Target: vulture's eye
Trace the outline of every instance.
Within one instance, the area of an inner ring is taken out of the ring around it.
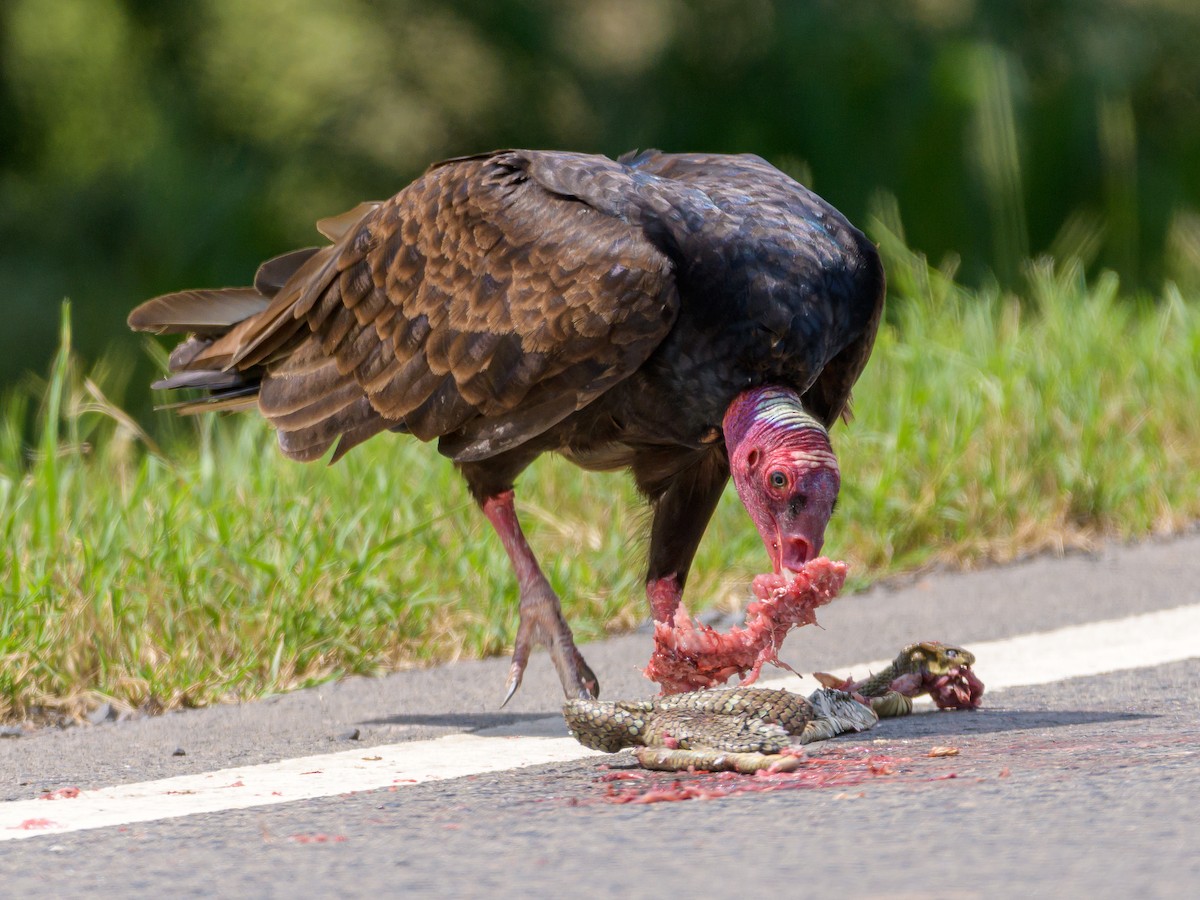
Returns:
[[[769,483],[773,488],[782,489],[786,487],[788,483],[788,479],[786,473],[780,470],[775,470],[769,474]]]

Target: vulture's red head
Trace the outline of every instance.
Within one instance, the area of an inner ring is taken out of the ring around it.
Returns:
[[[741,393],[730,405],[722,422],[731,471],[738,494],[761,535],[771,557],[775,572],[796,571],[819,554],[840,487],[839,467],[824,426],[804,408],[797,393],[781,387],[760,387]]]

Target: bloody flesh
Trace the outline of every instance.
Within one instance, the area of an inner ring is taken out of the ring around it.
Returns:
[[[969,665],[955,666],[940,674],[929,672],[910,672],[898,676],[887,685],[889,690],[909,697],[916,697],[928,693],[939,709],[976,709],[980,707],[985,687]],[[814,673],[814,677],[824,686],[853,694],[862,702],[870,704],[869,698],[858,694],[870,680],[841,679],[826,673]]]
[[[699,772],[679,773],[668,780],[647,772],[637,785],[618,787],[611,776],[603,776],[596,780],[606,785],[600,800],[613,804],[644,804],[701,799],[716,799],[740,794],[803,789],[820,789],[853,787],[882,779],[913,780],[915,773],[910,765],[911,758],[878,755],[862,748],[849,748],[835,752],[827,758],[806,758],[794,771],[775,773],[764,771],[751,775],[729,772],[711,773]],[[954,777],[940,774],[933,778]]]
[[[815,609],[833,600],[843,586],[848,568],[847,564],[822,557],[809,562],[794,576],[767,574],[757,576],[751,586],[757,599],[748,606],[745,626],[732,628],[726,635],[692,620],[681,603],[671,622],[655,622],[655,651],[644,671],[645,676],[660,685],[663,694],[686,692],[721,685],[734,676],[740,677],[742,686],[752,684],[758,677],[763,665],[769,662],[787,668],[778,658],[778,651],[791,628],[815,623]]]
[[[984,685],[974,673],[970,666],[959,666],[944,674],[927,679],[929,683],[922,686],[928,691],[937,706],[942,709],[975,709],[979,707],[984,690]]]

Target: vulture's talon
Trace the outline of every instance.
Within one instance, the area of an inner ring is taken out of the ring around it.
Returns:
[[[580,653],[576,649],[576,661],[580,678],[580,686],[579,699],[598,699],[600,695],[598,679]]]
[[[568,639],[565,649],[559,641],[551,641],[549,649],[567,699],[595,700],[599,695],[598,679],[567,635]],[[503,709],[519,689],[528,659],[528,645],[522,645],[519,639],[506,682],[505,696],[499,708]]]
[[[561,624],[563,629],[550,641],[549,650],[561,683],[566,699],[595,699],[599,694],[598,680],[576,647],[564,619]]]
[[[519,666],[515,661],[510,668],[510,672],[506,682],[506,690],[504,698],[499,708],[503,709],[512,698],[520,686],[522,679],[524,666]]]

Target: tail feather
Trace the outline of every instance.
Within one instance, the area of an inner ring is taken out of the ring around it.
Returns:
[[[170,374],[152,385],[156,390],[201,389],[207,396],[164,406],[182,414],[256,407],[278,430],[280,446],[287,455],[300,460],[318,459],[336,444],[334,460],[369,436],[404,423],[380,416],[352,371],[342,372],[310,328],[309,313],[313,306],[336,289],[340,255],[350,246],[356,225],[380,204],[364,203],[345,214],[320,221],[317,228],[334,243],[321,248],[304,248],[269,259],[256,272],[253,287],[174,292],[143,303],[127,319],[132,329],[163,334],[185,333],[190,335],[171,352],[168,365]],[[340,306],[340,297],[329,299],[334,307]]]
[[[321,219],[316,224],[317,230],[331,242],[336,243],[342,239],[348,231],[356,225],[367,215],[382,205],[381,201],[364,201],[345,213]]]
[[[243,373],[220,370],[201,369],[180,372],[152,383],[151,388],[155,390],[171,390],[189,388],[201,388],[214,391],[220,391],[236,387],[242,387],[247,384]]]
[[[259,266],[254,279],[254,289],[272,299],[302,265],[321,249],[317,247],[312,247],[289,252],[272,258]]]
[[[251,408],[256,405],[263,374],[261,367],[245,371],[208,368],[186,368],[172,364],[172,374],[151,384],[152,389],[159,390],[199,389],[208,393],[203,398],[158,405],[158,409],[173,410],[182,415],[190,415],[210,411],[231,411]]]
[[[138,306],[128,317],[128,324],[133,330],[154,332],[159,334],[176,333],[191,333],[199,335],[220,335],[229,330],[230,326],[256,315],[267,308],[271,300],[253,288],[227,288],[212,290],[191,290],[162,295]]]
[[[188,416],[208,412],[230,412],[250,410],[257,406],[258,384],[245,387],[222,392],[197,400],[189,400],[157,405],[156,410],[173,411],[180,415]]]

